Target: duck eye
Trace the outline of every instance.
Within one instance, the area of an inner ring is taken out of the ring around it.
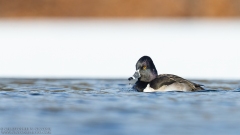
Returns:
[[[143,66],[144,71],[146,69],[148,68],[145,66]]]

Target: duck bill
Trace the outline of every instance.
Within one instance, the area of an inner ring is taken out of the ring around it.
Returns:
[[[141,76],[139,72],[139,70],[137,70],[132,77],[128,78],[129,82],[131,80],[140,78]]]

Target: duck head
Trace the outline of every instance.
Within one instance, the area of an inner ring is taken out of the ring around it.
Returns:
[[[136,71],[133,76],[128,79],[129,81],[133,79],[138,79],[140,81],[146,82],[150,82],[157,77],[158,74],[154,64],[152,60],[149,56],[144,56],[142,57],[137,61],[136,66]]]

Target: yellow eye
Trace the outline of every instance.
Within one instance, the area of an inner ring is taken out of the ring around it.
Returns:
[[[145,66],[143,66],[144,71],[146,69],[148,68]]]

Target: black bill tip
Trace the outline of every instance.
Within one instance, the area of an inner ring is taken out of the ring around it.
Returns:
[[[133,80],[133,77],[131,77],[127,79],[130,81]]]

